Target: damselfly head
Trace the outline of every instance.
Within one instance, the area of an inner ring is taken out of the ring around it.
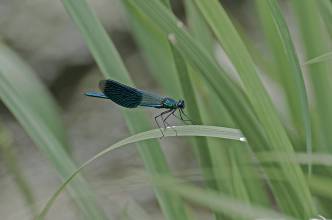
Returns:
[[[181,109],[184,109],[185,107],[185,105],[184,100],[179,100],[177,103],[177,107]]]

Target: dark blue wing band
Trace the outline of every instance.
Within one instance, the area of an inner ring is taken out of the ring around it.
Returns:
[[[142,99],[142,93],[141,91],[123,84],[112,80],[104,80],[100,81],[99,86],[101,90],[105,95],[106,96],[114,102],[121,106],[128,108],[136,108],[141,103]]]

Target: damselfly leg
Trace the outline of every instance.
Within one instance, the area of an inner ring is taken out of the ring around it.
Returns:
[[[167,119],[171,116],[169,115],[174,115],[174,113],[176,110],[177,109],[173,109],[165,118],[162,117],[164,125],[164,129],[166,129],[166,124],[168,128],[169,126],[173,131],[174,129],[174,131],[177,137],[177,133],[176,129],[171,126],[170,125],[167,121]]]
[[[174,110],[172,109],[170,109],[161,113],[155,117],[155,121],[162,134],[162,137],[164,137],[164,133],[157,119],[160,118],[162,119],[164,128],[164,132],[166,129],[166,125],[170,126],[169,125],[167,122],[165,124],[165,120],[163,116],[164,115],[168,113],[172,114],[170,113]],[[167,114],[166,119],[170,116],[168,115]],[[175,129],[171,127],[173,130]]]

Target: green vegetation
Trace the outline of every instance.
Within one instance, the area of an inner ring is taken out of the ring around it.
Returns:
[[[45,205],[37,219],[44,219],[56,198],[67,188],[86,219],[109,219],[98,205],[94,196],[80,172],[85,167],[99,158],[130,143],[136,143],[148,174],[147,183],[152,185],[165,220],[191,220],[195,214],[189,207],[193,203],[209,209],[216,219],[309,219],[321,215],[332,219],[332,203],[331,148],[332,137],[329,130],[332,123],[332,103],[329,97],[332,87],[331,67],[332,63],[331,40],[332,2],[328,0],[313,1],[307,0],[292,0],[286,5],[294,15],[299,31],[300,44],[305,54],[300,56],[278,1],[274,0],[255,0],[254,4],[258,22],[262,30],[266,51],[260,51],[249,43],[253,40],[226,11],[218,0],[185,0],[186,22],[180,20],[174,15],[168,0],[122,0],[134,37],[154,77],[169,96],[186,99],[186,110],[192,119],[205,126],[179,126],[175,128],[179,136],[193,136],[190,142],[196,159],[199,163],[203,185],[199,187],[172,175],[158,140],[160,133],[158,129],[153,130],[143,112],[123,111],[131,136],[116,143],[93,157],[77,168],[68,153],[70,148],[60,119],[57,106],[42,83],[34,76],[33,70],[10,49],[0,44],[0,98],[21,124],[41,150],[46,154],[64,182]],[[115,47],[95,14],[85,0],[62,0],[65,9],[73,19],[105,78],[110,78],[130,85],[134,84],[125,66]],[[281,115],[266,88],[270,84],[263,84],[262,75],[277,84],[285,100],[287,117]],[[231,70],[218,64],[213,52],[215,43],[220,45],[234,68],[239,80],[235,80]],[[13,174],[19,176],[18,183],[28,204],[35,200],[16,163],[12,162]],[[148,215],[141,206],[133,202],[133,208],[128,207],[124,212],[123,219],[134,219],[137,211],[137,218],[146,219]],[[165,131],[165,136],[174,136],[174,130]],[[35,206],[31,204],[31,208],[35,214]],[[32,99],[37,93],[39,99]]]

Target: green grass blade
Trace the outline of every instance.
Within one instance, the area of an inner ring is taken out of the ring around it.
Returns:
[[[159,129],[152,130],[136,134],[120,141],[114,144],[97,154],[93,157],[80,166],[59,188],[52,196],[42,210],[37,219],[43,218],[47,213],[56,199],[65,188],[81,171],[83,169],[99,158],[121,147],[129,144],[148,140],[163,137]],[[220,138],[242,141],[242,142],[246,141],[241,132],[237,129],[227,128],[212,126],[207,126],[190,125],[186,126],[178,126],[164,130],[165,137],[172,136],[202,136]]]
[[[319,7],[323,20],[324,18],[324,23],[329,33],[330,37],[332,37],[332,25],[331,21],[332,17],[332,2],[329,0],[319,0],[321,1],[317,1],[317,3]]]
[[[14,180],[18,188],[19,189],[26,204],[30,209],[32,214],[35,215],[37,214],[37,210],[35,197],[30,185],[27,181],[25,177],[22,169],[17,158],[13,148],[13,139],[12,135],[3,125],[2,120],[0,120],[0,151],[3,159],[6,164],[10,173],[14,178]]]
[[[42,97],[40,98],[28,99],[31,106],[30,106],[48,126],[51,131],[67,150],[70,150],[68,144],[67,135],[66,137],[65,129],[63,129],[63,125],[62,121],[59,116],[60,109],[50,97],[50,96],[46,89],[40,82],[34,74],[30,67],[29,67],[9,48],[2,42],[0,40],[0,70],[2,71],[2,75],[6,75],[5,77],[9,79],[15,83],[15,86],[19,88],[21,93],[31,97]],[[23,71],[29,71],[28,75],[16,73],[14,75],[9,73],[15,71],[19,72],[22,68]],[[34,90],[29,88],[29,86],[37,88]],[[54,117],[50,117],[51,114]]]
[[[298,130],[298,134],[302,140],[300,140],[300,146],[304,142],[306,143],[306,147],[308,155],[312,154],[311,126],[308,102],[307,96],[304,83],[303,74],[287,26],[282,15],[277,1],[273,0],[268,0],[264,1],[255,1],[261,16],[261,20],[267,37],[268,42],[277,64],[276,67],[282,81],[282,85],[285,90],[285,93],[288,98],[288,104],[292,119],[296,129]],[[311,167],[309,163],[308,171],[310,176],[311,171]]]
[[[214,40],[210,31],[205,21],[197,9],[195,5],[192,1],[193,0],[185,0],[185,9],[187,17],[189,30],[190,31],[192,36],[200,42],[204,47],[205,48],[212,53],[213,53],[214,47]]]
[[[131,24],[133,34],[143,54],[146,59],[148,65],[151,70],[152,75],[167,92],[168,96],[176,98],[180,98],[181,91],[179,82],[177,78],[176,71],[168,41],[166,36],[161,32],[158,29],[152,22],[146,19],[142,18],[142,19],[134,17],[129,11],[128,13],[128,17]]]
[[[275,211],[270,209],[267,209],[248,204],[234,199],[220,193],[216,192],[212,190],[203,190],[197,187],[188,184],[184,184],[177,180],[172,178],[167,178],[159,176],[155,177],[151,177],[154,184],[159,185],[172,192],[180,195],[186,199],[193,202],[213,210],[224,214],[230,217],[237,217],[236,219],[242,218],[245,219],[250,219],[254,220],[259,219],[289,219],[287,220],[296,219],[291,217]]]
[[[323,54],[319,56],[318,56],[306,61],[305,64],[308,65],[314,64],[327,61],[331,61],[332,57],[332,52],[328,52],[328,53]]]
[[[265,129],[268,140],[270,149],[280,150],[286,152],[291,155],[294,151],[293,147],[288,137],[285,129],[279,119],[271,100],[259,79],[256,67],[251,57],[239,35],[232,24],[225,11],[217,0],[205,1],[194,0],[194,1],[207,21],[219,41],[240,75],[243,84],[250,100],[253,108],[260,122]],[[274,193],[277,198],[279,206],[288,213],[296,215],[300,218],[308,218],[312,215],[314,208],[312,199],[308,187],[305,183],[303,174],[298,165],[283,163],[279,165],[282,167],[283,174],[290,183],[290,187],[285,185],[274,185]],[[289,198],[289,192],[286,193],[286,189],[292,192],[291,200],[284,198]],[[289,206],[295,202],[297,206]]]
[[[292,156],[294,157],[290,159],[291,162],[305,165],[310,164],[314,165],[327,166],[332,166],[332,155],[328,154],[316,153],[311,154],[313,155],[308,155],[304,153],[297,153]],[[260,152],[257,156],[260,160],[262,162],[274,162],[278,161],[281,162],[285,161],[285,155],[284,153],[276,152]]]
[[[85,0],[63,0],[63,3],[67,11],[76,23],[78,26],[82,34],[99,67],[106,78],[111,78],[118,81],[131,85],[133,84],[125,67],[121,59],[112,42],[109,38],[96,16]],[[164,155],[161,150],[159,143],[155,140],[151,140],[140,144],[138,149],[140,154],[144,161],[146,169],[151,173],[164,173],[165,175],[169,172]],[[167,219],[179,219],[183,220],[187,219],[181,200],[177,196],[155,189],[156,195],[160,205]],[[150,126],[146,119],[145,115],[141,112],[124,110],[123,112],[128,126],[131,133],[136,133],[141,131],[148,130]]]
[[[326,148],[332,141],[332,137],[329,132],[332,121],[332,105],[329,94],[332,87],[332,76],[330,73],[331,63],[325,62],[321,62],[313,65],[308,65],[309,75],[311,81],[313,92],[315,96],[314,100],[315,106],[316,122],[319,127],[319,131],[313,131],[320,137],[314,145],[320,150],[329,151],[331,152],[331,148]],[[317,4],[318,1],[307,1],[293,0],[292,2],[297,16],[296,17],[299,24],[301,35],[306,56],[306,60],[314,58],[326,53],[331,52],[330,40],[320,15]]]
[[[241,161],[252,157],[250,150],[243,150],[239,143],[235,142],[230,143],[218,140],[209,140],[208,147],[214,165],[213,169],[215,180],[218,186],[218,190],[225,193],[232,194],[234,197],[243,201],[251,201],[255,203],[266,205],[268,200],[264,191],[260,186],[261,184],[257,179],[253,178],[245,180],[241,177],[243,173],[245,173],[251,176],[255,176],[255,170],[242,166]],[[211,123],[221,125],[233,126],[234,124],[230,118],[228,113],[218,98],[214,95],[212,90],[202,83],[201,77],[193,73],[194,69],[190,69],[192,81],[197,83],[195,84],[196,96],[199,100],[199,108],[202,114],[205,124]],[[190,32],[195,39],[209,51],[213,52],[214,39],[212,37],[210,30],[202,16],[197,9],[196,5],[190,0],[186,0],[185,3],[188,24]],[[232,166],[231,171],[225,169],[226,166]],[[224,181],[225,178],[229,181]]]
[[[186,108],[190,118],[190,119],[194,120],[190,123],[199,124],[203,124],[198,104],[195,97],[195,92],[188,72],[188,68],[186,63],[182,57],[182,56],[173,45],[171,47],[173,56],[179,79],[181,86],[184,99],[186,102]],[[200,164],[203,169],[203,173],[207,180],[207,186],[212,187],[210,188],[216,189],[216,185],[213,181],[209,181],[214,174],[210,172],[212,167],[211,159],[209,153],[209,146],[206,138],[202,137],[197,137],[193,140],[195,141],[194,146],[194,150]],[[171,42],[172,40],[172,36],[169,36]],[[201,146],[205,146],[204,148]]]
[[[53,164],[62,178],[67,178],[76,168],[66,151],[67,147],[65,146],[66,140],[63,139],[63,133],[64,129],[61,125],[61,119],[57,111],[57,106],[46,89],[34,74],[32,70],[12,51],[8,48],[1,44],[0,47],[0,97],[3,102],[14,115],[28,134],[34,141],[41,151],[45,152],[49,159]],[[86,183],[82,177],[79,177],[71,183],[69,190],[74,200],[81,210],[84,215],[87,219],[105,219],[102,211],[97,207],[93,194],[89,189]]]

